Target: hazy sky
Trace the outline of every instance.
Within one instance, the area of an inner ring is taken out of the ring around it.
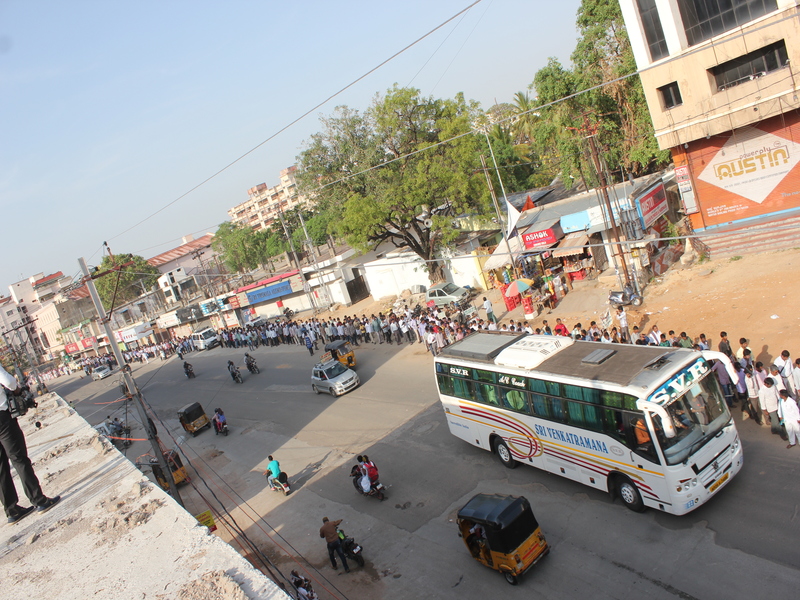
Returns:
[[[234,2],[141,2],[0,0],[0,200],[6,224],[0,243],[4,255],[0,271],[0,293],[7,295],[7,285],[40,272],[77,274],[79,255],[97,265],[104,240],[115,253],[132,252],[148,258],[180,244],[183,234],[213,232],[227,217],[227,209],[247,199],[247,189],[261,183],[277,185],[280,170],[295,163],[304,141],[318,129],[318,117],[341,104],[364,110],[374,96],[396,83],[420,88],[424,94],[450,98],[460,91],[486,108],[497,102],[511,102],[514,92],[526,90],[536,71],[553,55],[567,65],[576,41],[575,17],[580,0],[485,0],[187,196],[131,231],[124,231],[181,196],[336,91],[470,4],[471,0]]]

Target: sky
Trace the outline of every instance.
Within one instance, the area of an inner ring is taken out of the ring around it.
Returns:
[[[39,273],[77,275],[81,255],[91,265],[100,264],[104,240],[115,254],[131,252],[148,258],[180,245],[182,236],[214,232],[228,218],[227,210],[247,199],[247,190],[259,184],[277,185],[280,171],[293,164],[310,136],[319,130],[319,119],[341,104],[362,110],[394,84],[419,88],[425,96],[452,97],[461,92],[487,109],[497,102],[511,102],[516,91],[527,91],[537,70],[553,55],[567,66],[577,38],[575,19],[580,0],[484,0],[214,177],[216,173],[275,134],[298,117],[471,4],[475,0],[327,1],[140,2],[0,0],[0,207],[7,218],[0,244],[4,257],[0,267],[0,294],[8,294],[6,286]]]

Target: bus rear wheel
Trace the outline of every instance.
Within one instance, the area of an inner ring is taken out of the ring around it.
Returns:
[[[641,495],[633,482],[628,477],[620,476],[617,481],[617,493],[622,500],[626,507],[636,512],[642,512],[645,508]]]
[[[504,466],[510,469],[516,468],[517,464],[505,442],[499,437],[495,442],[495,451]]]

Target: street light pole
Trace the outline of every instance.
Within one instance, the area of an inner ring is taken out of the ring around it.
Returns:
[[[117,344],[113,343],[114,337],[109,323],[109,319],[102,304],[84,258],[80,257],[78,261],[88,290],[117,362],[120,365],[127,389],[136,406],[141,421],[146,434],[159,465],[169,485],[170,493],[174,500],[183,507],[183,503],[173,478],[171,469],[166,460],[161,449],[160,443],[145,410],[141,394],[131,374],[130,366],[126,362]]]

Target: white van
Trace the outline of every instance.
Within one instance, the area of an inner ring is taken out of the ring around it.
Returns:
[[[219,344],[214,330],[210,328],[206,328],[193,333],[191,336],[196,350],[210,349]]]

